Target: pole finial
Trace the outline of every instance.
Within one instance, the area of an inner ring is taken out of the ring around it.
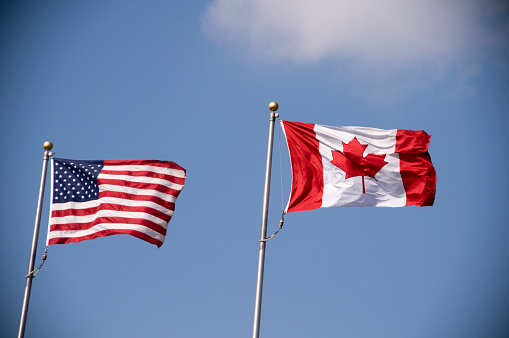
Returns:
[[[276,111],[277,111],[279,106],[277,102],[273,101],[269,103],[269,108],[270,110],[275,112]]]
[[[50,150],[54,147],[53,146],[52,142],[48,141],[44,142],[43,146],[45,150],[49,151]]]

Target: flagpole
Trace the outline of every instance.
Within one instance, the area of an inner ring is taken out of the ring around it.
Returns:
[[[43,166],[39,194],[33,237],[32,244],[31,253],[29,262],[28,273],[26,276],[26,283],[23,304],[19,329],[18,338],[24,337],[24,335],[26,324],[31,288],[34,270],[35,261],[41,216],[45,185],[48,160],[52,153],[49,152],[53,146],[52,142],[46,141],[43,146],[46,151],[45,151],[43,159]]]
[[[269,105],[270,111],[271,109],[267,154],[264,190],[260,241],[259,246],[259,253],[258,268],[256,290],[256,296],[253,329],[253,338],[258,338],[259,336],[261,311],[261,307],[263,283],[265,252],[266,241],[267,225],[268,210],[270,190],[271,172],[273,141],[274,128],[275,120],[278,114],[274,112],[278,109],[278,103],[273,101]]]

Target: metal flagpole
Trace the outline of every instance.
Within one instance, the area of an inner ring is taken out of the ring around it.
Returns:
[[[279,115],[275,112],[278,108],[278,102],[271,102],[269,105],[269,109],[271,110],[268,142],[267,156],[265,178],[263,202],[263,206],[261,228],[261,233],[259,247],[259,253],[258,268],[256,290],[256,296],[253,329],[253,338],[258,338],[259,336],[261,309],[262,294],[264,269],[265,251],[266,242],[267,224],[268,210],[270,190],[271,172],[274,126],[276,117]]]
[[[34,266],[36,254],[39,231],[40,221],[41,216],[45,185],[45,181],[47,169],[48,159],[53,154],[49,152],[53,147],[52,142],[46,141],[43,146],[46,151],[45,151],[43,159],[43,166],[40,186],[38,202],[33,236],[30,260],[29,261],[28,273],[26,276],[26,283],[23,304],[19,329],[18,338],[23,338],[26,324],[28,310],[32,281],[34,274]]]

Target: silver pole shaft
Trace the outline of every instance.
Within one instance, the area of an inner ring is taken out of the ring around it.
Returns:
[[[266,167],[265,178],[263,202],[263,206],[261,228],[261,234],[260,239],[263,240],[266,238],[269,201],[270,190],[271,172],[273,141],[275,119],[277,115],[273,110],[270,115],[270,122],[268,143]],[[263,281],[264,271],[265,252],[266,242],[264,241],[260,241],[259,246],[259,253],[258,268],[256,290],[256,296],[253,329],[253,338],[258,338],[260,329],[261,306],[262,298]]]
[[[28,273],[26,277],[26,283],[23,304],[19,329],[18,338],[23,338],[25,330],[30,296],[33,274],[35,263],[36,254],[40,223],[43,201],[48,160],[50,155],[49,151],[51,147],[45,151],[43,159],[43,166],[40,186],[38,202],[33,236],[31,252],[30,258],[29,262]],[[45,147],[46,149],[46,142]]]

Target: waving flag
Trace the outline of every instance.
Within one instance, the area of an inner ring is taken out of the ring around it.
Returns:
[[[176,200],[184,185],[186,176],[186,170],[173,162],[153,160],[121,160],[87,161],[52,158],[52,192],[47,245],[62,244],[118,234],[129,234],[161,247],[164,241],[168,224],[174,212]]]
[[[307,123],[284,121],[280,121],[286,137],[291,160],[292,172],[292,188],[286,212],[311,210],[323,207],[372,206],[383,207],[397,207],[409,205],[424,206],[433,206],[436,187],[436,173],[431,161],[428,151],[430,136],[423,131],[397,130],[385,130],[362,127],[333,127]]]

